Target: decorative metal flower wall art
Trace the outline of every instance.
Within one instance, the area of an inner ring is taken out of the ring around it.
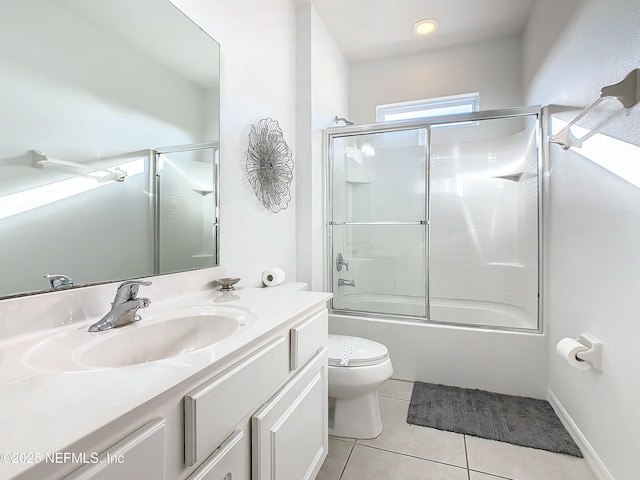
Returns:
[[[264,207],[275,213],[287,208],[288,204],[291,199],[290,192],[290,186],[293,179],[293,173],[294,163],[292,159],[292,153],[285,141],[281,129],[276,121],[270,118],[259,120],[258,125],[252,125],[249,135],[249,143],[246,164],[247,177],[258,199]]]

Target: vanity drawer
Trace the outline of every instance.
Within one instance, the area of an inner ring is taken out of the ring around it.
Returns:
[[[164,460],[165,448],[165,419],[157,418],[129,435],[123,439],[96,458],[89,454],[87,458],[89,463],[63,479],[66,480],[111,480],[115,478],[124,479],[153,480],[161,480],[165,478],[165,464]]]
[[[239,429],[225,441],[187,480],[250,480],[250,444],[243,431]]]
[[[291,328],[291,357],[290,364],[291,370],[295,370],[306,364],[320,349],[327,345],[328,341],[328,311],[324,309],[301,322],[301,323]]]
[[[287,377],[289,373],[288,345],[285,337],[279,337],[216,377],[187,394],[184,399],[185,419],[185,464],[191,466],[220,445],[242,419],[259,406]]]

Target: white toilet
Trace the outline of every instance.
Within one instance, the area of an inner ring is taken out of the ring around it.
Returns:
[[[392,376],[393,370],[387,347],[379,343],[358,337],[329,334],[328,351],[329,362],[328,373],[329,409],[330,407],[329,435],[352,438],[376,438],[383,429],[376,388]]]

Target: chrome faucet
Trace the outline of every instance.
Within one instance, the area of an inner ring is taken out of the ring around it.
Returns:
[[[355,280],[338,278],[338,286],[342,286],[355,287]]]
[[[153,283],[134,280],[125,282],[119,285],[110,311],[99,321],[89,327],[89,332],[97,332],[111,329],[123,326],[140,320],[142,318],[136,313],[139,308],[148,307],[151,302],[149,298],[137,298],[139,286],[148,286]]]
[[[59,274],[46,274],[42,276],[47,279],[50,283],[51,289],[55,290],[59,290],[73,287],[73,282],[71,278],[65,275]]]

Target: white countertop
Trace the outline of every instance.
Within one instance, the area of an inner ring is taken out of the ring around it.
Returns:
[[[42,371],[24,364],[24,356],[27,351],[53,334],[87,328],[99,318],[94,317],[68,325],[23,334],[3,339],[0,344],[0,479],[11,478],[29,469],[33,464],[6,462],[6,453],[43,455],[63,451],[73,443],[110,423],[139,406],[216,364],[222,365],[227,357],[293,319],[303,318],[310,313],[324,307],[331,294],[320,292],[298,291],[284,285],[273,288],[240,288],[232,293],[223,294],[213,290],[202,291],[165,301],[154,301],[150,307],[139,311],[143,318],[168,307],[194,305],[238,306],[249,309],[257,314],[257,320],[251,325],[219,343],[175,357],[119,368],[108,368],[73,371]],[[109,335],[109,331],[99,335]]]

